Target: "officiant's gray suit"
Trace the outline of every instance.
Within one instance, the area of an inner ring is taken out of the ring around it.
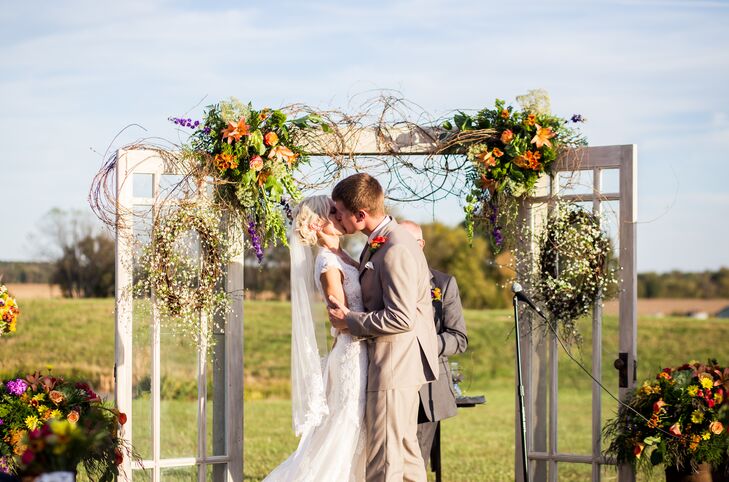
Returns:
[[[420,399],[420,407],[418,431],[418,439],[426,466],[430,454],[437,426],[438,421],[454,416],[457,412],[456,399],[453,389],[451,372],[448,357],[466,351],[468,344],[465,321],[458,286],[455,277],[432,269],[431,287],[440,289],[440,299],[433,299],[434,317],[434,324],[438,337],[439,370],[440,374],[436,381],[423,385],[419,391]]]
[[[430,282],[431,274],[422,251],[413,236],[392,219],[373,235],[387,238],[385,242],[375,250],[366,245],[360,259],[360,281],[366,312],[349,312],[345,319],[351,335],[368,338],[368,353],[369,357],[365,422],[367,431],[367,481],[426,481],[426,473],[417,438],[417,421],[419,402],[418,390],[424,384],[438,378],[438,343],[434,324]]]

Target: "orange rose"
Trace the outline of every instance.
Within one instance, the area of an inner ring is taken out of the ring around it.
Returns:
[[[60,405],[64,400],[65,399],[64,395],[60,392],[55,390],[51,390],[53,391],[50,391],[49,396],[50,400],[56,405]]]
[[[273,146],[273,145],[277,144],[279,139],[276,133],[272,131],[265,133],[264,140],[265,144],[269,146]]]
[[[718,421],[713,421],[709,426],[710,431],[716,435],[720,434],[724,431],[724,427],[722,423]]]
[[[508,144],[513,140],[514,136],[513,132],[509,129],[502,131],[501,138],[501,142],[505,144]]]
[[[67,420],[72,423],[77,423],[79,419],[79,414],[77,411],[73,410],[67,415]]]
[[[263,169],[264,163],[263,159],[259,156],[257,155],[252,158],[251,159],[249,163],[249,168],[252,170],[257,172]]]

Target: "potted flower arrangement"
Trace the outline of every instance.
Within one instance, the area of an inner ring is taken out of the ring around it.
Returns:
[[[74,474],[79,463],[94,481],[112,481],[119,473],[119,467],[126,451],[118,433],[118,427],[126,422],[126,415],[112,408],[106,407],[99,396],[85,383],[66,382],[63,378],[36,373],[30,375],[0,382],[0,471],[26,478],[50,472],[67,472]]]
[[[607,423],[604,432],[609,443],[606,453],[618,462],[631,464],[634,468],[649,471],[659,463],[665,467],[667,481],[690,480],[712,481],[712,469],[716,480],[723,480],[729,449],[729,435],[726,427],[729,422],[729,368],[720,366],[713,360],[706,364],[693,362],[674,368],[665,368],[656,375],[655,379],[645,381],[629,395],[618,411],[617,417]]]
[[[0,337],[15,332],[18,315],[20,314],[20,310],[16,301],[13,297],[11,297],[5,285],[0,284]]]

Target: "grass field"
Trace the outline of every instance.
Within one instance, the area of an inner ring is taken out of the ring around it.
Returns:
[[[511,317],[509,311],[468,311],[466,315],[470,344],[468,352],[453,359],[460,362],[466,377],[464,387],[467,394],[485,394],[488,401],[486,405],[460,411],[458,416],[443,423],[443,480],[474,481],[513,480],[514,452],[514,354]],[[114,359],[114,333],[113,300],[21,300],[22,314],[16,335],[0,341],[0,375],[4,377],[52,365],[54,373],[89,379],[106,391],[111,390]],[[290,323],[288,302],[246,302],[245,331],[245,480],[259,480],[292,451],[297,442],[290,429],[289,377]],[[639,379],[647,377],[663,366],[680,364],[691,359],[703,360],[711,356],[727,358],[729,341],[729,322],[725,320],[697,320],[682,318],[640,318],[638,327]],[[187,399],[191,361],[185,361],[183,354],[190,351],[176,339],[166,343],[170,359],[164,368],[172,396],[164,405],[166,439],[165,450],[168,456],[193,453],[194,425],[195,401]],[[560,357],[559,432],[559,451],[588,452],[590,444],[590,381],[563,353]],[[615,388],[616,378],[612,365],[617,349],[617,323],[614,317],[605,317],[603,340],[604,383]],[[148,424],[143,416],[135,416],[135,446],[140,453],[148,452]],[[589,467],[562,464],[558,480],[580,481],[589,479]],[[577,353],[589,369],[590,337],[587,333],[583,350]],[[611,416],[615,403],[604,396],[604,418]],[[603,480],[615,480],[614,470],[606,469]],[[136,342],[147,342],[140,326]],[[137,402],[141,414],[144,398]]]

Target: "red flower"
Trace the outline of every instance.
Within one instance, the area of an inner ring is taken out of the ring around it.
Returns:
[[[373,253],[379,249],[385,242],[387,242],[388,238],[383,236],[378,236],[374,238],[373,238],[370,243],[370,251]]]
[[[28,465],[33,462],[35,458],[35,454],[30,450],[26,450],[21,456],[21,460],[24,465]]]
[[[120,465],[122,464],[124,459],[123,454],[119,448],[115,448],[114,451],[115,459],[114,463],[116,464],[114,465]]]
[[[124,425],[127,421],[127,416],[125,413],[121,412],[120,411],[118,417],[120,425]]]

